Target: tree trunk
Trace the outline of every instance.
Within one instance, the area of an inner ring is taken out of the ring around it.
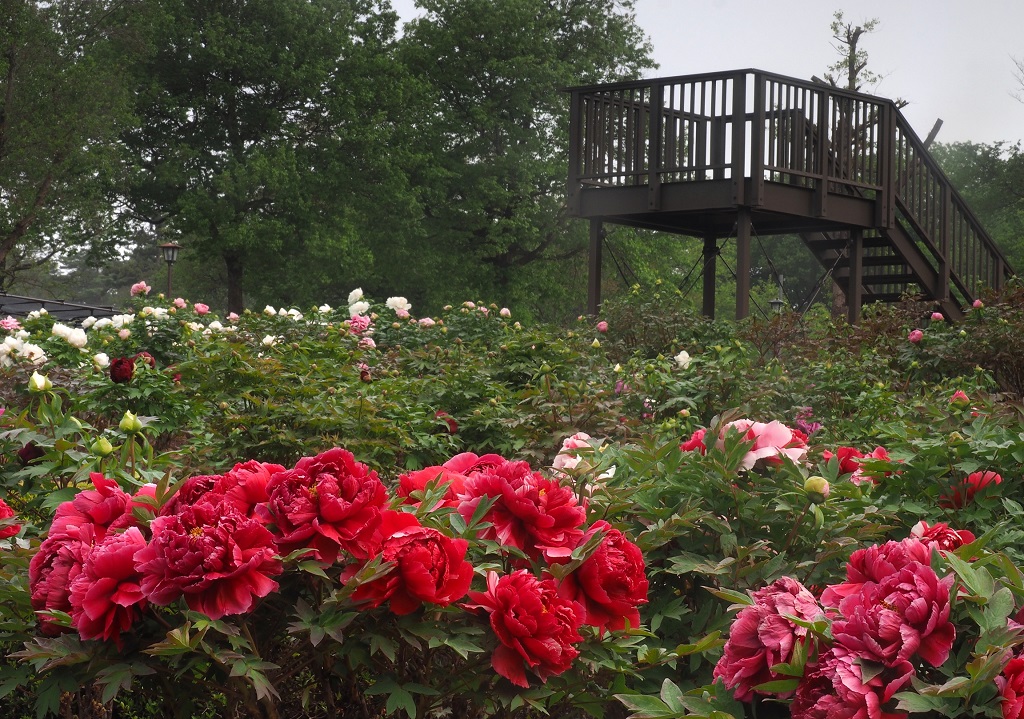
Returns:
[[[227,311],[241,314],[244,309],[243,287],[244,263],[240,252],[234,251],[228,251],[223,254],[227,272]]]

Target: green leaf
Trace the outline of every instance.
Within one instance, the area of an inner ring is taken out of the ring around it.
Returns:
[[[915,713],[923,713],[935,711],[947,717],[952,717],[957,715],[959,702],[955,699],[935,696],[927,696],[911,692],[900,692],[894,695],[898,702],[897,709]]]
[[[412,695],[402,687],[396,687],[388,696],[386,704],[386,713],[391,714],[401,707],[411,719],[415,719],[417,713],[415,701]]]
[[[709,587],[704,587],[708,592],[721,599],[732,602],[735,605],[750,606],[755,602],[746,594],[726,589],[717,589]]]

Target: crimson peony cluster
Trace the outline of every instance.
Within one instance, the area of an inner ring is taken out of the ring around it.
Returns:
[[[857,485],[867,482],[878,483],[879,478],[866,473],[862,468],[859,460],[863,459],[891,461],[888,452],[884,447],[878,446],[868,454],[851,447],[839,446],[834,453],[827,450],[822,452],[823,460],[827,462],[835,456],[839,465],[839,474],[850,474],[850,481]]]
[[[969,532],[958,532],[942,524],[919,524],[912,537],[899,542],[892,541],[854,552],[848,563],[846,581],[826,587],[818,599],[794,579],[785,577],[753,594],[753,604],[741,610],[734,621],[729,639],[714,672],[740,701],[750,701],[758,694],[792,699],[791,714],[794,719],[895,719],[908,716],[895,711],[894,694],[909,686],[923,662],[936,668],[947,660],[957,633],[950,619],[954,574],[940,578],[930,565],[932,553],[952,550],[975,539]],[[763,685],[794,678],[777,672],[777,665],[793,662],[798,643],[805,645],[801,656],[810,657],[799,680],[787,685]],[[832,632],[814,634],[795,620],[829,622]],[[1004,682],[1008,686],[1017,680],[1011,677]]]
[[[368,611],[385,605],[394,615],[408,615],[426,605],[463,607],[468,619],[485,611],[496,642],[491,665],[502,676],[525,688],[529,672],[543,681],[566,670],[578,654],[584,623],[601,632],[638,627],[648,587],[642,553],[623,533],[603,521],[586,526],[586,508],[571,489],[530,469],[528,464],[493,455],[460,454],[443,465],[401,475],[395,500],[375,473],[346,450],[337,448],[298,461],[293,468],[253,461],[241,462],[222,475],[190,476],[161,507],[151,484],[130,495],[113,480],[94,472],[93,486],[58,507],[51,529],[30,566],[31,599],[44,633],[54,635],[67,630],[55,612],[66,613],[82,638],[122,644],[138,622],[167,606],[183,606],[214,619],[250,613],[279,588],[291,566],[286,557],[320,563],[319,576],[334,576],[339,586],[352,582],[351,600],[356,609]],[[509,574],[486,573],[486,591],[470,592],[476,572],[469,558],[471,546],[496,547],[513,571]],[[483,517],[466,537],[445,534],[449,514],[469,525],[479,509]],[[590,554],[571,571],[565,565],[584,544]],[[420,506],[427,495],[433,498],[431,507]]]

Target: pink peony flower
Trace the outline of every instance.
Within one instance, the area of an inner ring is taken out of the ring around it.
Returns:
[[[613,528],[606,521],[600,520],[592,525],[580,542],[581,546],[599,531],[605,532],[601,545],[575,571],[564,577],[559,586],[559,594],[578,602],[585,610],[583,622],[596,627],[602,632],[606,629],[623,630],[627,623],[634,629],[640,625],[638,606],[647,603],[648,581],[646,577],[644,559],[641,550],[618,530]]]
[[[20,321],[9,315],[0,321],[0,328],[9,331],[16,331],[22,328]]]
[[[437,410],[434,415],[435,419],[444,421],[448,434],[454,435],[458,433],[459,426],[456,420],[453,418],[446,412],[442,410]]]
[[[878,584],[887,577],[913,562],[929,564],[932,551],[929,546],[914,537],[900,542],[890,541],[882,545],[875,545],[853,552],[847,564],[847,573],[846,582],[827,586],[821,596],[821,603],[827,607],[838,607],[842,599],[849,595],[863,591],[864,585],[868,583]]]
[[[707,451],[706,446],[704,442],[707,430],[705,429],[698,429],[691,435],[690,439],[680,445],[680,450],[685,451],[699,451],[700,455],[705,455]]]
[[[909,342],[916,344],[920,342],[923,338],[924,334],[922,330],[918,329],[914,329],[908,334],[907,338]]]
[[[118,337],[123,340],[127,340],[131,335],[131,329],[123,328],[118,331]]]
[[[187,305],[187,301],[183,298],[179,297],[174,299],[172,303],[175,307],[179,309],[184,309]]]
[[[932,321],[943,321],[944,317],[942,313],[940,312],[933,312],[930,317]]]
[[[232,312],[227,315],[227,319],[232,322],[238,321],[239,317],[239,316],[236,312]]]
[[[386,490],[375,471],[356,461],[351,453],[341,448],[334,448],[316,456],[301,458],[293,469],[274,474],[266,486],[268,501],[257,508],[258,515],[265,521],[275,523],[278,546],[284,555],[296,549],[308,547],[314,550],[312,556],[319,561],[332,564],[343,550],[358,558],[367,558],[371,550],[371,539],[380,521],[380,514],[387,500]]]
[[[410,314],[408,310],[400,308],[397,308],[394,310],[397,317],[401,319],[406,319],[410,317]]]
[[[146,546],[146,541],[138,527],[131,527],[122,533],[111,533],[95,546],[86,559],[81,571],[70,585],[70,601],[73,623],[83,639],[100,639],[121,645],[121,634],[132,626],[147,604],[140,585],[141,577],[134,563],[135,553]]]
[[[949,404],[959,407],[965,407],[970,404],[970,400],[966,393],[961,390],[956,390],[949,400]]]
[[[429,317],[424,317],[418,320],[418,324],[425,327],[430,327],[436,324],[435,320]]]
[[[22,525],[15,523],[11,523],[0,526],[0,539],[5,539],[17,535],[20,531]],[[0,520],[8,520],[12,519],[16,516],[14,510],[2,499],[0,499]]]
[[[349,321],[349,328],[351,333],[354,334],[359,335],[366,331],[371,326],[371,317],[364,315],[353,315]]]
[[[980,309],[984,307],[984,303],[979,299],[975,299],[972,304],[972,307],[976,309]]]
[[[365,336],[360,338],[358,342],[358,346],[362,349],[376,349],[376,344],[372,337]]]
[[[421,526],[414,515],[402,512],[386,511],[383,515],[377,535],[383,540],[377,552],[383,560],[394,565],[390,572],[379,579],[359,586],[354,595],[356,601],[368,600],[371,607],[376,607],[387,601],[392,612],[397,615],[410,614],[425,603],[446,606],[466,596],[473,578],[473,566],[464,559],[468,549],[468,540],[449,538],[437,530]]]
[[[753,445],[744,457],[741,466],[749,471],[761,460],[769,464],[779,464],[784,456],[795,462],[803,461],[807,451],[806,436],[801,432],[792,429],[777,421],[766,423],[755,422],[748,419],[741,419],[730,422],[723,427],[715,446],[720,449],[724,448],[726,434],[731,431],[737,431],[744,435],[745,441],[752,441]]]
[[[907,714],[888,711],[882,708],[887,704],[892,708],[894,695],[908,684],[915,675],[913,665],[908,661],[900,661],[888,666],[873,667],[868,665],[870,669],[877,669],[878,673],[865,673],[865,658],[841,646],[834,646],[831,651],[836,660],[833,683],[839,703],[831,704],[834,713],[829,713],[827,717],[848,717],[852,719],[907,719]],[[864,676],[872,677],[865,681]]]
[[[499,315],[503,318],[511,318],[511,313],[510,309],[506,307],[502,307],[499,311]]]
[[[568,556],[583,536],[582,526],[587,513],[572,489],[532,471],[527,462],[507,462],[470,476],[461,495],[458,510],[465,520],[470,520],[484,496],[497,499],[483,518],[490,526],[482,530],[479,538],[496,540],[503,544],[518,548],[535,558],[542,554],[550,561],[556,557]]]
[[[504,464],[508,461],[499,454],[488,454],[479,456],[471,452],[465,452],[454,456],[443,464],[444,468],[470,477]]]
[[[783,615],[788,615],[810,621],[824,613],[814,597],[800,582],[788,577],[782,577],[771,585],[753,592],[754,604],[743,608],[733,621],[723,654],[713,672],[715,678],[722,678],[727,688],[734,690],[734,695],[738,701],[752,701],[755,686],[782,678],[770,669],[776,664],[790,662],[796,643],[810,641],[805,628],[795,624]]]
[[[609,327],[607,321],[602,321],[597,322],[596,328],[598,332],[605,333],[608,331]]]
[[[204,315],[209,314],[210,310],[209,306],[203,303],[196,302],[198,303],[194,303],[193,308],[197,315]]]
[[[948,509],[957,509],[962,508],[974,500],[976,494],[990,486],[999,485],[1002,481],[1001,476],[993,471],[979,471],[970,474],[959,482],[953,485],[950,491],[940,494],[939,501],[939,506]]]
[[[148,295],[152,288],[144,281],[139,281],[131,286],[130,291],[131,296]]]
[[[1003,669],[1000,676],[995,678],[995,682],[999,690],[1002,706],[1001,705],[1003,719],[1024,719],[1024,657],[1019,656],[1010,660]]]
[[[859,460],[864,459],[876,459],[890,461],[890,458],[885,448],[879,446],[866,455],[855,448],[849,447],[837,447],[835,454],[827,450],[822,451],[824,461],[828,461],[834,456],[838,458],[840,474],[851,474],[850,481],[857,485],[870,481],[875,484],[879,483],[879,478],[866,473],[861,467]]]
[[[567,670],[580,652],[572,645],[583,640],[578,631],[584,611],[578,603],[558,596],[556,583],[551,579],[539,580],[525,569],[502,577],[494,572],[488,572],[486,592],[470,592],[468,609],[486,609],[490,615],[490,624],[500,643],[492,655],[492,666],[497,673],[521,688],[530,686],[526,674],[527,668],[544,681]]]

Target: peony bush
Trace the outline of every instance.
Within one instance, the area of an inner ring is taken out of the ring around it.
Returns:
[[[955,328],[915,304],[869,312],[860,328],[784,315],[737,325],[704,320],[668,306],[665,285],[607,302],[604,315],[565,329],[521,326],[512,311],[472,299],[426,317],[399,295],[378,303],[357,289],[339,307],[274,308],[222,318],[201,302],[154,295],[144,281],[123,314],[71,325],[42,314],[0,322],[0,400],[0,703],[13,714],[100,716],[637,716],[1019,716],[1023,697],[1018,624],[1024,604],[1020,522],[1024,447],[1008,358],[982,351],[1011,334],[1016,295],[988,299]]]

